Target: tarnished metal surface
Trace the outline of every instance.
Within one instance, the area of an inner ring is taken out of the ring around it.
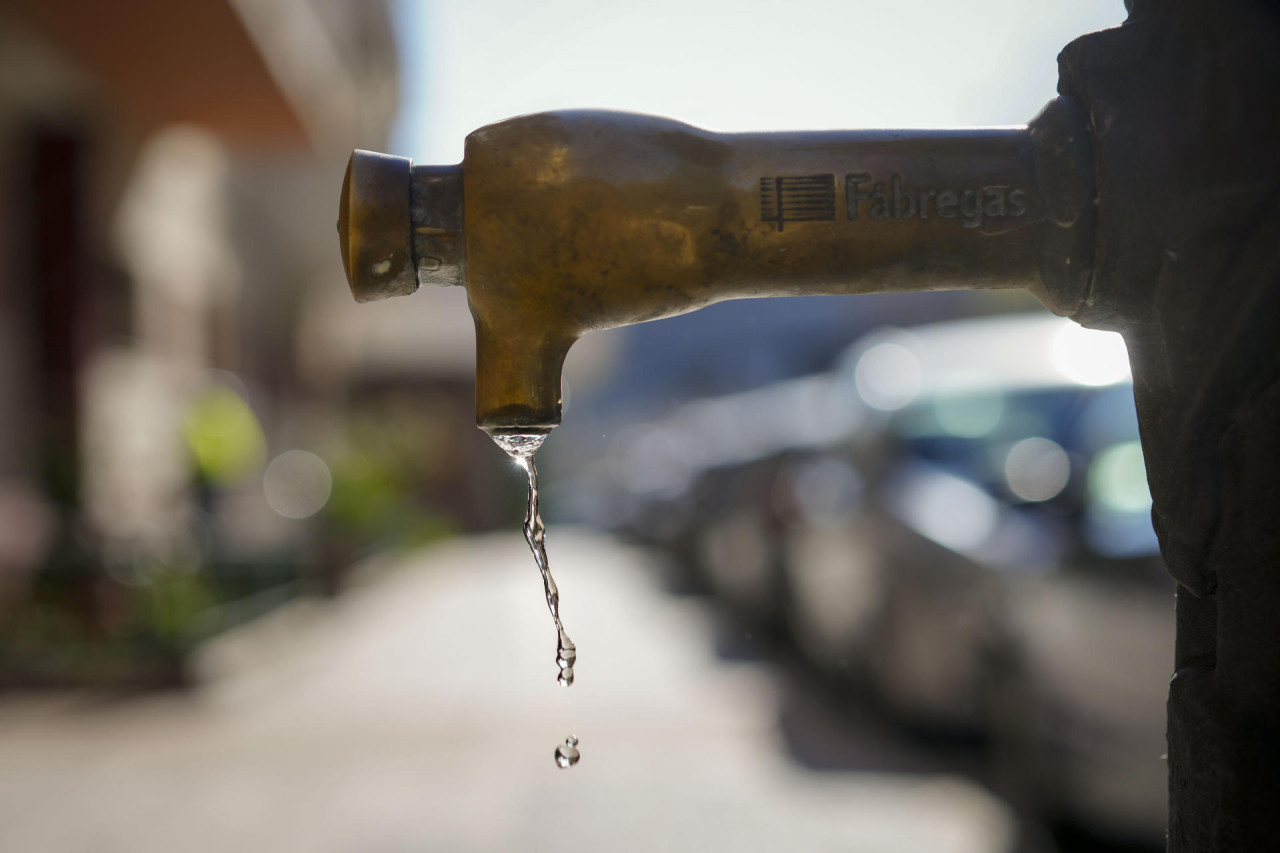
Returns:
[[[465,284],[464,269],[465,259],[462,228],[462,176],[460,167],[413,166],[411,173],[411,206],[412,242],[414,265],[420,286],[449,286]]]
[[[419,281],[466,284],[477,333],[477,421],[485,429],[550,429],[560,421],[561,363],[574,340],[589,332],[687,312],[726,298],[974,288],[1028,287],[1062,312],[1042,283],[1046,231],[1066,233],[1092,194],[1069,186],[1087,171],[1068,157],[1072,116],[1058,116],[1035,134],[1028,128],[939,131],[876,131],[721,135],[651,116],[587,111],[530,115],[482,128],[468,137],[458,197],[452,168],[413,167],[413,248]],[[348,273],[358,300],[398,294],[404,280],[370,280],[367,265],[404,240],[409,223],[365,209],[362,226],[350,219]],[[401,196],[379,183],[389,172],[363,186],[372,200],[382,194],[404,216]],[[1041,184],[1052,184],[1058,196],[1046,203]],[[404,168],[395,177],[408,183]]]

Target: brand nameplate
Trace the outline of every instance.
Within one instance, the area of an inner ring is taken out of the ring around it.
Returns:
[[[908,184],[898,172],[890,173],[887,180],[865,172],[850,172],[844,178],[845,203],[844,212],[846,221],[880,221],[921,219],[955,220],[964,228],[977,228],[987,221],[1022,217],[1029,211],[1029,193],[1025,187],[1017,185],[991,185],[968,187],[930,187]],[[825,221],[837,220],[837,180],[834,174],[764,177],[759,180],[761,220],[775,224],[780,232],[787,223]]]

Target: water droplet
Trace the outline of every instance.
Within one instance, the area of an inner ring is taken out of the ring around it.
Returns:
[[[563,745],[558,746],[555,751],[555,761],[560,768],[566,769],[578,763],[580,756],[580,752],[577,747],[578,741],[576,737],[571,735],[567,737]]]

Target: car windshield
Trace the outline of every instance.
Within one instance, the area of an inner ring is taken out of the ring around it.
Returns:
[[[1157,543],[1150,522],[1151,499],[1147,487],[1131,387],[1128,383],[1098,388],[1074,386],[1009,390],[989,387],[934,394],[898,412],[889,424],[889,434],[898,446],[904,462],[935,467],[978,486],[1003,505],[1017,512],[1044,512],[1079,520],[1086,546],[1106,557],[1131,557],[1156,553]]]

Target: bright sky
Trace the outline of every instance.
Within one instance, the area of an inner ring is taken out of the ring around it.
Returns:
[[[404,109],[390,149],[421,163],[458,163],[466,134],[478,127],[519,114],[559,108],[611,108],[664,115],[719,131],[896,127],[943,127],[1025,123],[1056,92],[1056,52],[1078,34],[1119,24],[1125,16],[1123,0],[739,0],[397,0],[396,19],[402,42]]]

